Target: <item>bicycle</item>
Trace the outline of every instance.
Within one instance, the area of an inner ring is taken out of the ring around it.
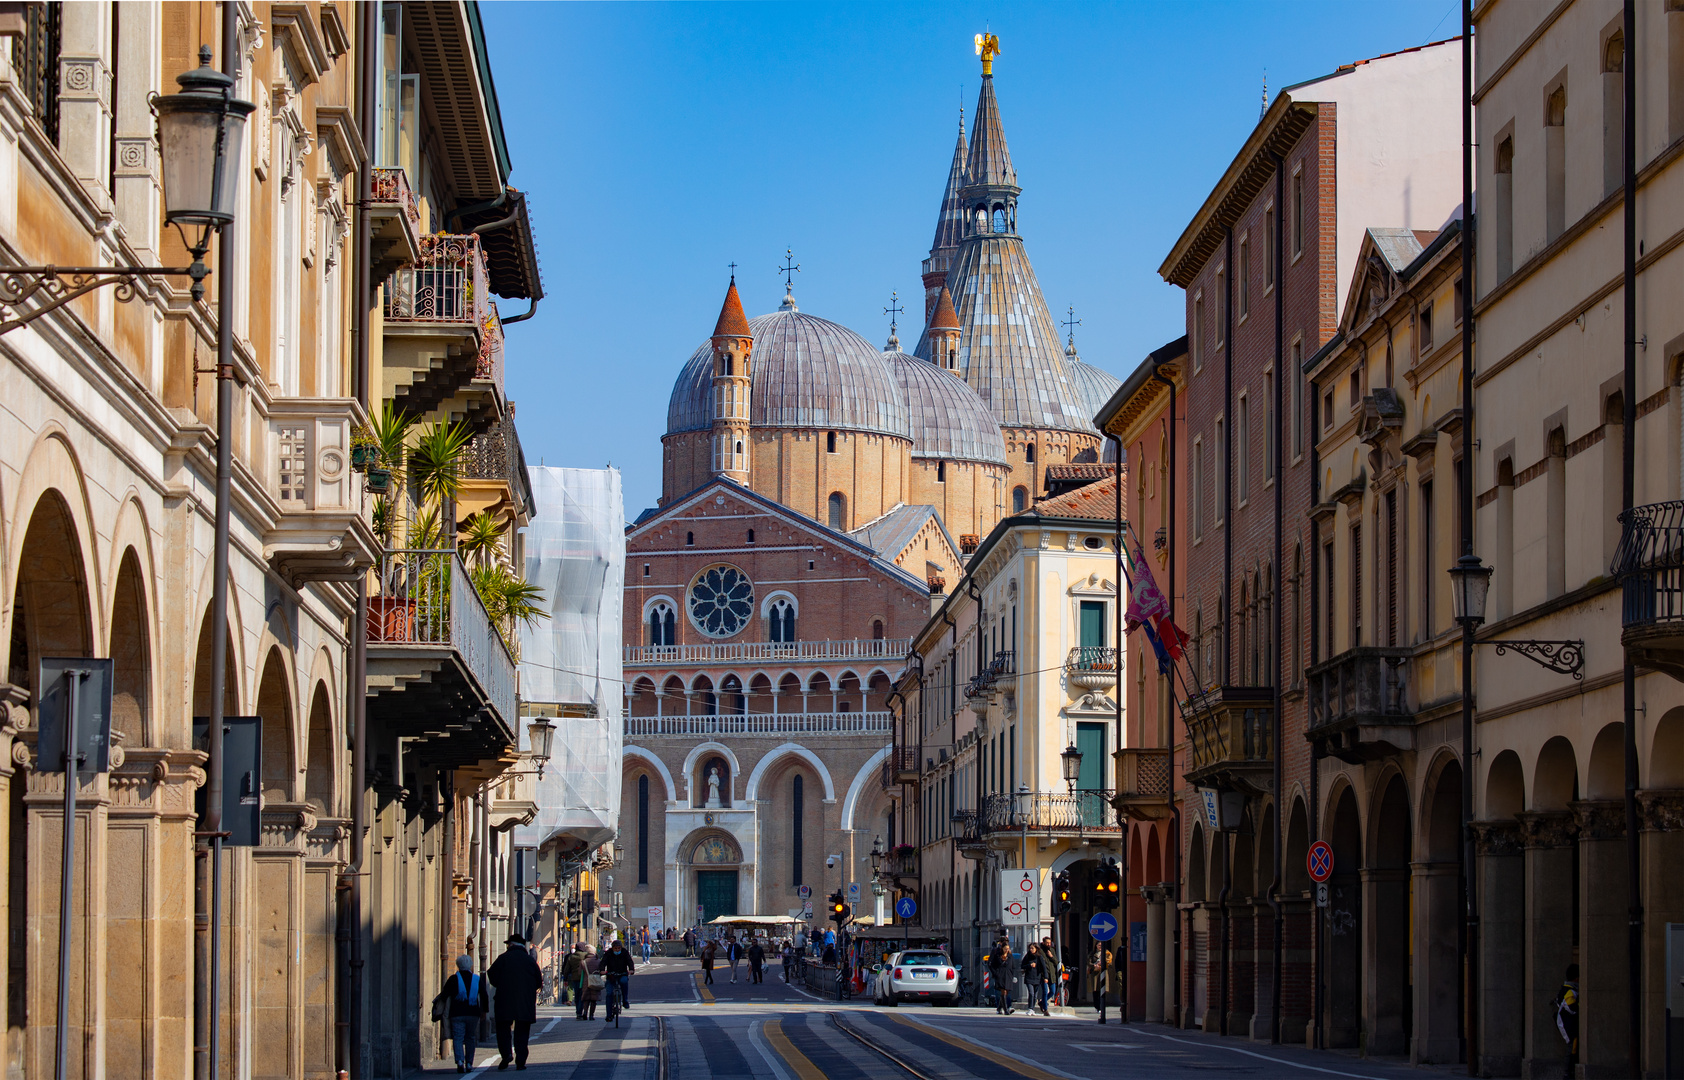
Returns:
[[[621,975],[608,975],[605,988],[608,992],[605,1022],[612,1021],[617,1029],[619,1025],[619,1015],[623,1008],[623,999],[626,992],[626,980],[629,976]]]

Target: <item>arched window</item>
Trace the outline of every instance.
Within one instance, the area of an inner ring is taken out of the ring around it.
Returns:
[[[686,537],[686,546],[694,546],[694,532],[687,532]]]
[[[831,528],[841,530],[845,528],[845,496],[840,492],[832,492],[828,499],[828,523]]]
[[[675,642],[675,613],[671,606],[662,601],[650,608],[648,634],[648,645],[653,646],[673,646]]]
[[[769,640],[775,643],[792,643],[796,641],[795,630],[795,607],[789,600],[781,598],[773,601],[768,610]]]
[[[936,482],[940,483],[945,482],[945,461],[938,461],[937,469]]]
[[[648,884],[649,811],[649,778],[647,774],[639,775],[638,786],[638,885]]]
[[[881,619],[874,619],[872,625],[872,636],[873,640],[883,640],[885,635],[884,624]]]
[[[826,438],[826,443],[827,453],[833,454],[837,452],[836,446],[837,442],[836,432],[832,431],[827,433]]]
[[[1024,487],[1020,486],[1013,489],[1012,496],[1012,507],[1013,513],[1021,513],[1026,509],[1028,498],[1027,490]]]
[[[752,528],[747,530],[747,543],[751,544],[755,542],[755,532]]]
[[[1027,464],[1034,464],[1036,461],[1036,448],[1034,443],[1027,443],[1025,446],[1025,460]]]
[[[746,711],[746,700],[740,680],[736,675],[727,675],[721,682],[721,698],[719,711],[721,715],[743,715]]]
[[[803,883],[803,873],[804,781],[802,775],[798,773],[792,779],[792,806],[793,822],[791,852],[791,885],[798,887]]]

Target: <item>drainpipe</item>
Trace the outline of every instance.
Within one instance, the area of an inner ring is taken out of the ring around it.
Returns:
[[[1115,513],[1114,551],[1117,598],[1114,608],[1115,671],[1117,675],[1116,702],[1117,749],[1121,749],[1127,741],[1123,714],[1124,683],[1123,676],[1124,638],[1123,507],[1123,445],[1119,435],[1107,435],[1114,445]],[[1122,974],[1119,991],[1119,1023],[1128,1024],[1129,986],[1132,975],[1132,935],[1129,903],[1131,898],[1129,857],[1130,831],[1126,816],[1119,812],[1118,823],[1121,828],[1120,861],[1123,948],[1127,951],[1121,967]]]
[[[1273,781],[1276,815],[1269,900],[1273,913],[1271,1045],[1280,1043],[1283,930],[1284,913],[1281,894],[1283,882],[1284,787],[1282,685],[1286,675],[1283,665],[1283,604],[1282,577],[1284,496],[1283,441],[1283,391],[1287,377],[1283,348],[1283,251],[1278,224],[1284,217],[1284,160],[1271,149],[1270,156],[1275,171],[1277,223],[1273,273],[1275,300],[1274,323],[1274,364],[1275,370],[1273,412],[1274,534],[1274,555],[1271,584],[1274,649],[1273,696]],[[1296,380],[1298,372],[1291,372],[1290,377]]]
[[[1168,426],[1168,477],[1165,512],[1167,560],[1166,599],[1170,609],[1170,619],[1174,621],[1176,597],[1176,553],[1177,529],[1175,487],[1177,446],[1177,389],[1174,381],[1161,374],[1161,362],[1154,361],[1151,376],[1168,387],[1170,396]],[[1171,918],[1171,931],[1174,941],[1173,953],[1177,960],[1173,965],[1172,980],[1175,1022],[1179,1026],[1182,1013],[1180,996],[1181,974],[1181,918],[1179,914],[1181,871],[1182,820],[1180,807],[1172,797],[1171,804],[1175,841],[1172,846],[1174,867],[1171,879],[1175,886],[1176,911]],[[1172,725],[1166,736],[1173,759],[1175,739]],[[1173,680],[1165,692],[1174,694]]]
[[[1623,0],[1623,32],[1626,45],[1623,67],[1624,99],[1623,119],[1624,245],[1623,291],[1624,335],[1623,441],[1622,454],[1622,509],[1629,514],[1635,503],[1637,301],[1636,296],[1637,245],[1636,220],[1636,66],[1637,62],[1635,0]],[[1628,973],[1629,1075],[1641,1075],[1643,1020],[1643,941],[1644,915],[1640,866],[1641,848],[1637,800],[1638,770],[1635,669],[1628,652],[1623,667],[1624,722],[1624,784],[1628,904]]]
[[[1473,109],[1472,0],[1464,0],[1462,15],[1462,83],[1460,107],[1463,127],[1462,170],[1463,174],[1461,260],[1463,283],[1462,337],[1462,442],[1460,521],[1462,556],[1474,554],[1475,475],[1474,408],[1474,329],[1475,237],[1473,215],[1474,182],[1473,151],[1475,135]],[[1461,705],[1462,775],[1461,808],[1463,832],[1461,879],[1464,917],[1459,928],[1459,952],[1465,958],[1466,974],[1461,989],[1464,1032],[1464,1057],[1468,1076],[1480,1076],[1479,1007],[1480,997],[1479,912],[1477,886],[1476,849],[1472,827],[1475,787],[1473,685],[1474,623],[1465,620],[1461,637]]]
[[[1224,295],[1224,393],[1223,488],[1224,512],[1223,525],[1224,555],[1222,639],[1222,684],[1229,682],[1233,614],[1231,604],[1232,559],[1234,526],[1232,497],[1233,475],[1232,467],[1234,434],[1233,417],[1233,233],[1230,225],[1225,231]],[[1220,833],[1223,873],[1223,884],[1219,897],[1221,915],[1219,1029],[1222,1034],[1228,1034],[1228,988],[1231,938],[1227,902],[1231,886],[1231,875],[1228,860],[1228,831],[1225,820]]]
[[[1314,960],[1312,1004],[1312,1049],[1324,1049],[1323,939],[1324,911],[1318,907],[1312,913],[1312,953]],[[1309,568],[1310,600],[1310,620],[1313,662],[1322,659],[1322,645],[1318,630],[1320,615],[1320,537],[1318,520],[1310,519]],[[1310,391],[1308,398],[1310,432],[1308,436],[1311,500],[1313,506],[1321,501],[1318,434],[1320,430],[1319,394]],[[1312,841],[1319,838],[1319,752],[1313,743],[1310,765],[1307,835]],[[1331,648],[1331,626],[1329,626],[1327,649]],[[1471,384],[1471,377],[1464,380],[1464,386]]]
[[[500,318],[500,322],[505,326],[525,321],[531,319],[534,315],[540,299],[535,297],[530,299],[528,311],[522,314]]]
[[[463,217],[479,212],[501,208],[506,203],[508,196],[508,190],[506,186],[499,189],[498,195],[491,199],[459,206],[450,212],[446,220],[446,231],[453,231]]]

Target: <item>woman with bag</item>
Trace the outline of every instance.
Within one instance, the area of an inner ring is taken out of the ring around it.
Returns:
[[[1100,945],[1091,956],[1087,968],[1093,1001],[1098,1013],[1098,1023],[1102,1024],[1107,1023],[1106,1015],[1107,997],[1110,986],[1111,956],[1109,948]]]
[[[606,984],[606,979],[601,970],[601,961],[593,947],[586,945],[585,980],[581,993],[586,1020],[594,1019],[595,1010],[602,991]]]
[[[481,976],[473,973],[473,960],[465,953],[456,959],[457,972],[449,977],[431,1005],[433,1019],[447,1021],[451,1032],[457,1073],[467,1073],[472,1067],[480,1027],[489,1012],[489,997]]]
[[[713,976],[713,970],[717,952],[716,942],[709,940],[701,948],[701,966],[704,973],[704,985],[712,985],[714,981]]]
[[[581,1021],[585,1019],[585,1005],[584,990],[586,985],[585,944],[578,942],[563,964],[560,983],[571,994],[576,1012],[576,1019]]]

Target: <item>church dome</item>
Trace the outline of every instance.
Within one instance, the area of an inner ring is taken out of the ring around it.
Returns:
[[[1121,380],[1103,370],[1081,361],[1072,350],[1067,353],[1066,362],[1077,396],[1084,410],[1084,418],[1091,428],[1096,417],[1121,385]]]
[[[991,412],[966,381],[955,374],[896,348],[882,355],[894,370],[909,411],[913,443],[912,458],[960,460],[1007,466],[1006,450],[1001,431]]]
[[[892,370],[880,352],[858,334],[838,324],[800,311],[787,301],[779,311],[748,320],[753,342],[750,358],[751,386],[749,417],[751,427],[859,431],[908,439],[912,436],[905,400]],[[712,343],[708,340],[693,354],[676,380],[669,403],[668,435],[712,428]]]

